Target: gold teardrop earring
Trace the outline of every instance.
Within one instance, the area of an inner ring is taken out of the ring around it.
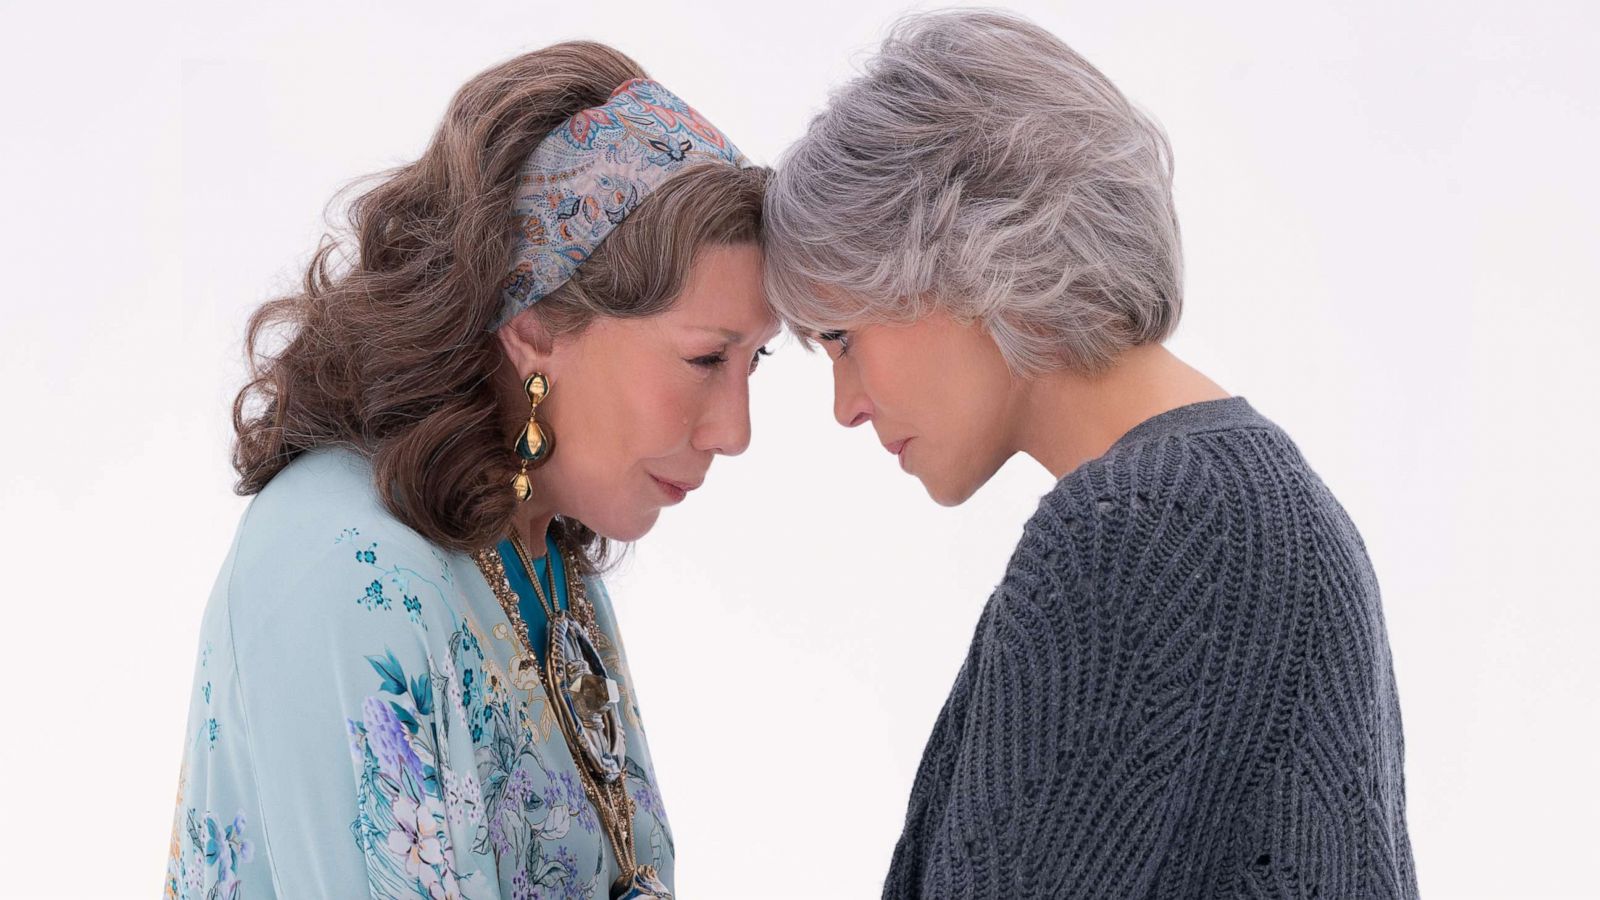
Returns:
[[[542,372],[534,372],[524,381],[524,389],[530,403],[529,419],[517,438],[515,450],[521,461],[520,469],[512,484],[516,498],[520,502],[528,500],[533,492],[528,474],[529,468],[536,468],[547,462],[553,452],[555,443],[554,434],[546,429],[537,419],[538,406],[545,400],[550,391],[550,381]]]

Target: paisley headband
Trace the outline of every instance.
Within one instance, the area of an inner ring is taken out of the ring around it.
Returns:
[[[534,150],[521,168],[511,216],[515,232],[513,266],[502,287],[502,312],[492,327],[497,328],[565,283],[611,231],[652,192],[680,170],[694,164],[710,162],[743,167],[752,165],[723,133],[661,84],[647,79],[634,79],[620,86],[605,104],[581,111],[553,131]]]

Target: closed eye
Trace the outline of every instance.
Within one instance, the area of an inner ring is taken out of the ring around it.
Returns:
[[[753,374],[758,367],[762,357],[772,356],[772,352],[765,346],[759,347],[756,353],[752,358],[749,371]]]
[[[816,335],[819,341],[830,343],[838,343],[839,347],[839,355],[842,356],[848,352],[849,347],[848,332],[841,330],[823,332]]]
[[[717,353],[687,360],[693,365],[707,369],[714,370],[727,363],[728,359],[725,353]],[[756,354],[751,359],[749,371],[753,373],[759,364],[760,358],[764,356],[772,356],[771,350],[764,346],[757,350]]]

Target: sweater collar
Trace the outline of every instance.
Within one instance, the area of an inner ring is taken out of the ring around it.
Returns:
[[[1261,415],[1241,395],[1227,398],[1189,404],[1152,416],[1128,431],[1111,446],[1113,450],[1137,443],[1182,434],[1194,434],[1239,428],[1272,428],[1271,422]]]

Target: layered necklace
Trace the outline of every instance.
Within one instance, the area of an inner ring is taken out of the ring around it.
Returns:
[[[561,552],[567,609],[558,608],[554,577],[556,559],[549,559],[545,568],[552,574],[548,593],[515,531],[509,539],[545,613],[549,629],[543,667],[534,652],[529,630],[499,553],[492,548],[476,551],[473,558],[493,591],[516,636],[519,653],[511,660],[509,677],[516,687],[527,691],[540,684],[556,709],[559,725],[573,757],[584,792],[597,813],[621,873],[610,892],[613,900],[672,899],[654,867],[637,863],[633,826],[635,807],[625,786],[626,748],[618,685],[607,670],[591,636],[597,627],[593,608],[580,579],[573,576],[578,561],[572,552]]]

